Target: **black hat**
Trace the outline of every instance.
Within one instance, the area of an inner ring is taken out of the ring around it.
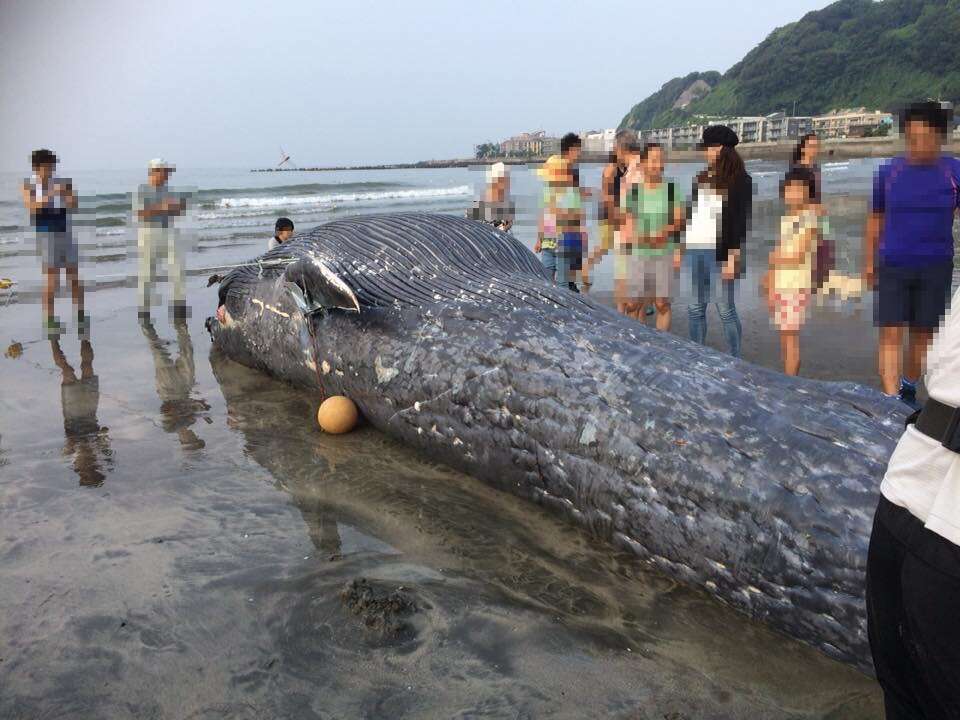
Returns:
[[[714,125],[706,128],[703,132],[702,139],[699,145],[700,149],[711,146],[717,146],[734,147],[739,143],[739,139],[736,133],[730,128],[724,125]]]

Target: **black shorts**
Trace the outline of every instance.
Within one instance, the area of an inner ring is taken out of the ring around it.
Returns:
[[[877,289],[874,307],[876,325],[881,326],[906,326],[914,328],[937,329],[942,322],[950,299],[954,261],[950,260],[921,267],[903,267],[880,264],[877,277]]]
[[[960,718],[960,622],[956,619],[960,604],[960,547],[926,528],[921,521],[906,510],[881,497],[874,520],[867,561],[866,603],[869,640],[878,681],[883,689],[887,720],[944,720]]]

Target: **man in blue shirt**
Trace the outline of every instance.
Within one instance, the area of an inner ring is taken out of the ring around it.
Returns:
[[[884,392],[916,406],[916,388],[929,344],[946,311],[951,289],[954,247],[952,228],[954,215],[960,204],[960,160],[942,155],[942,145],[952,124],[952,112],[939,103],[925,102],[909,106],[903,113],[902,126],[906,141],[906,154],[883,164],[875,176],[872,205],[865,238],[865,279],[876,290],[875,318],[879,331],[879,371]],[[907,357],[902,364],[903,327],[909,328]]]

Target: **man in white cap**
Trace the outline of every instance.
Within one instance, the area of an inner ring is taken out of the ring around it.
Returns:
[[[140,185],[134,200],[133,210],[138,226],[138,248],[140,253],[138,275],[139,316],[143,319],[149,319],[152,287],[155,283],[157,262],[161,257],[166,260],[169,278],[173,285],[173,312],[176,319],[186,318],[186,306],[183,259],[178,247],[173,219],[183,214],[186,208],[186,199],[181,195],[170,190],[167,183],[175,167],[160,158],[155,158],[148,164],[148,183]]]
[[[515,215],[515,207],[509,197],[509,176],[504,162],[497,162],[490,166],[487,173],[487,186],[483,199],[475,201],[471,209],[467,211],[467,216],[475,220],[489,224],[504,232],[509,232],[513,224]]]

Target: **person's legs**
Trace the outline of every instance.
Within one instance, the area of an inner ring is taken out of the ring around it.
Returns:
[[[900,391],[900,398],[910,404],[916,404],[916,386],[922,375],[926,355],[935,333],[942,323],[948,307],[952,289],[953,261],[948,261],[915,270],[912,276],[909,289],[911,316],[908,320],[909,332],[906,357]]]
[[[148,313],[150,308],[151,300],[150,296],[155,276],[156,254],[153,229],[149,227],[141,227],[138,231],[138,246],[139,252],[138,275],[138,288],[139,308],[141,313]]]
[[[917,312],[917,302],[923,294],[915,281],[915,271],[910,268],[892,267],[881,263],[878,267],[874,307],[875,313],[875,322],[878,327],[878,367],[883,393],[893,396],[898,395],[902,360],[903,328],[914,323]]]
[[[168,228],[164,230],[166,249],[166,256],[168,271],[172,285],[172,296],[174,308],[174,314],[181,317],[185,316],[186,302],[185,279],[185,269],[182,255],[179,250],[177,232],[176,228]]]
[[[569,253],[565,250],[558,250],[557,257],[556,284],[561,287],[568,288],[571,276],[570,261]]]
[[[713,251],[691,250],[687,254],[691,268],[693,301],[688,307],[689,327],[690,340],[704,345],[707,331],[706,309],[710,291],[710,265]]]
[[[79,278],[78,267],[74,265],[66,267],[66,274],[71,287],[72,299],[79,317],[84,314],[84,296],[82,286]]]
[[[933,339],[934,330],[930,328],[909,327],[907,355],[904,370],[904,375],[906,379],[914,384],[918,382],[922,374],[927,351]]]
[[[721,298],[717,303],[717,307],[731,354],[735,357],[741,357],[742,328],[735,304],[735,281],[722,281],[722,291]]]
[[[557,264],[556,253],[555,249],[541,249],[541,262],[546,270],[551,281],[555,281]]]
[[[670,253],[658,258],[655,266],[654,289],[654,304],[657,313],[656,324],[657,329],[663,331],[669,331],[672,323],[672,312],[671,299],[673,271],[673,259]]]
[[[903,599],[902,575],[905,550],[880,519],[881,508],[890,501],[882,497],[874,521],[869,545],[866,576],[866,605],[869,641],[878,682],[883,690],[887,720],[905,720],[923,717],[922,710],[917,703],[915,678],[916,671],[902,633],[906,617]]]
[[[672,310],[670,298],[663,298],[657,297],[654,301],[657,314],[656,323],[656,328],[661,331],[669,332],[672,322]]]
[[[60,269],[57,267],[46,266],[43,268],[44,280],[44,289],[42,303],[43,314],[45,320],[54,317],[55,301],[55,296],[59,283]]]
[[[800,363],[799,336],[799,331],[785,330],[780,332],[781,349],[781,353],[784,366],[784,374],[794,376],[799,375]]]
[[[901,631],[909,646],[919,688],[916,699],[923,712],[918,716],[931,720],[943,720],[960,718],[960,626],[956,621],[957,609],[960,605],[960,580],[955,565],[960,548],[928,530],[924,530],[923,549],[907,551],[901,568],[902,596],[905,613],[905,622]],[[954,566],[952,575],[927,561],[928,550],[932,552],[944,552]]]
[[[880,326],[878,333],[879,337],[878,368],[883,392],[892,396],[898,394],[899,386],[902,342],[903,338],[903,327],[899,325]]]

